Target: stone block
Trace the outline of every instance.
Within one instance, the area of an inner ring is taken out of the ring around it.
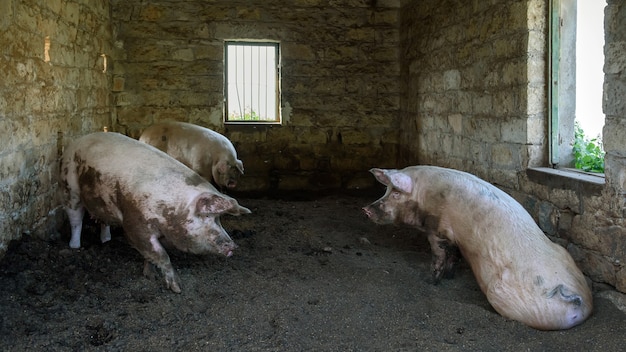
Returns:
[[[623,293],[626,293],[626,267],[622,262],[622,265],[615,274],[616,279],[615,280],[615,288],[619,291]]]
[[[80,7],[81,5],[77,2],[65,2],[61,8],[61,15],[64,20],[69,22],[73,26],[77,26],[80,20]]]
[[[286,174],[279,177],[278,185],[278,189],[281,190],[291,191],[298,190],[303,190],[310,189],[309,177],[305,175],[290,175]]]
[[[626,41],[621,41],[617,42],[610,43],[605,46],[605,63],[604,70],[605,74],[613,75],[617,75],[625,71],[626,71],[626,58],[624,54],[626,51]]]
[[[173,60],[182,61],[192,61],[195,59],[194,52],[192,48],[183,48],[175,50],[174,50],[171,55],[171,59]]]
[[[607,283],[613,286],[616,286],[616,274],[614,264],[601,255],[597,253],[589,251],[583,251],[582,255],[582,259],[579,264],[579,266],[585,275],[589,276],[593,281]]]
[[[603,130],[602,137],[604,150],[608,153],[622,154],[624,153],[620,152],[626,150],[626,118],[622,119],[616,118],[608,118],[605,123]],[[624,92],[624,96],[626,99],[626,92]],[[626,83],[624,87],[626,90]],[[623,112],[626,113],[626,110]]]
[[[626,80],[618,78],[616,75],[606,75],[605,78],[603,98],[603,110],[606,116],[626,116]]]
[[[345,145],[357,145],[372,144],[372,138],[370,134],[366,131],[356,130],[346,130],[341,132],[342,138],[342,143]]]
[[[472,98],[472,112],[477,115],[484,114],[490,115],[493,110],[493,95],[485,93],[480,94],[476,93]]]
[[[443,73],[444,87],[445,90],[455,90],[460,88],[461,84],[461,75],[459,70],[448,70]]]
[[[550,190],[548,198],[557,208],[562,209],[569,209],[577,211],[581,209],[581,202],[578,194],[574,190],[557,188],[554,188]]]
[[[114,76],[113,79],[112,89],[110,89],[114,92],[119,92],[124,91],[125,85],[125,78],[120,76]]]
[[[557,229],[558,211],[551,203],[543,201],[539,203],[538,211],[538,224],[541,229],[548,235],[553,236],[557,233]]]
[[[282,55],[284,59],[299,60],[315,60],[316,56],[310,45],[293,43],[287,42],[288,43],[283,43],[282,47]]]
[[[245,174],[245,175],[241,177],[237,185],[237,192],[252,192],[265,191],[269,189],[270,185],[268,177],[265,175],[257,176],[249,175]]]

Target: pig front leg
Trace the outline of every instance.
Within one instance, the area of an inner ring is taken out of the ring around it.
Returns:
[[[431,270],[434,284],[438,284],[442,277],[452,277],[454,274],[454,268],[460,257],[460,253],[457,247],[451,244],[449,240],[442,238],[436,233],[432,233],[428,235],[428,239],[431,246],[432,256]]]
[[[152,264],[159,268],[164,276],[167,288],[176,293],[181,293],[180,281],[171,263],[169,256],[159,241],[157,235],[150,235],[147,243],[143,241],[135,241],[130,237],[136,235],[136,233],[128,234],[128,236],[133,245],[142,255],[145,259],[143,274],[147,277],[151,278],[155,276],[154,270],[151,265]]]
[[[73,209],[66,207],[65,209],[68,216],[71,228],[71,238],[69,244],[70,247],[75,249],[80,248],[81,244],[81,238],[82,226],[83,218],[85,210],[82,206],[77,207],[79,208]]]

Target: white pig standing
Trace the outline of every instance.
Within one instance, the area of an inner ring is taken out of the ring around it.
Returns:
[[[189,167],[211,182],[213,180],[217,185],[229,188],[234,188],[239,178],[244,172],[242,161],[237,159],[237,153],[231,142],[224,136],[207,128],[192,124],[180,122],[165,122],[150,126],[140,136],[139,140],[149,144],[165,152]]]
[[[583,322],[593,311],[592,295],[583,275],[567,251],[547,238],[528,213],[517,201],[496,187],[470,174],[455,170],[431,166],[414,166],[399,170],[370,169],[377,180],[387,186],[386,195],[363,209],[367,216],[373,221],[380,224],[394,223],[411,225],[427,233],[433,254],[432,271],[436,283],[446,271],[451,269],[454,258],[450,256],[450,249],[457,247],[470,266],[482,291],[496,311],[507,318],[521,322],[537,329],[548,330],[567,329]]]
[[[144,275],[153,275],[151,263],[161,269],[168,288],[177,293],[181,292],[179,279],[162,244],[172,246],[182,251],[200,254],[211,252],[231,256],[236,246],[221,225],[219,219],[222,214],[240,215],[250,213],[248,209],[239,205],[236,200],[220,193],[207,181],[196,173],[166,154],[146,144],[117,133],[98,132],[80,137],[69,145],[64,152],[61,163],[60,185],[64,194],[64,205],[69,218],[72,233],[70,244],[72,248],[79,248],[84,210],[103,223],[102,241],[107,240],[108,225],[121,225],[130,244],[145,257]]]

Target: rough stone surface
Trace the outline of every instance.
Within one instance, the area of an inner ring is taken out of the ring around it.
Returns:
[[[62,220],[57,208],[56,196],[58,168],[58,158],[69,138],[110,126],[111,102],[109,84],[110,75],[103,72],[102,54],[110,55],[112,39],[110,9],[108,1],[79,1],[65,0],[43,1],[7,0],[0,3],[0,74],[2,81],[0,88],[0,255],[4,253],[7,243],[26,234],[50,236]]]
[[[405,93],[401,106],[400,163],[405,164],[433,164],[465,170],[496,184],[515,196],[530,212],[543,230],[558,243],[576,250],[578,263],[586,274],[596,281],[608,283],[624,293],[625,271],[626,227],[623,222],[626,211],[626,80],[624,61],[626,8],[621,0],[608,1],[606,10],[605,83],[603,106],[606,117],[604,132],[604,146],[606,153],[606,181],[600,190],[574,178],[561,182],[553,182],[547,173],[543,182],[528,179],[524,172],[528,167],[547,166],[548,148],[547,128],[548,110],[546,71],[548,16],[547,2],[537,0],[508,0],[485,2],[446,1],[445,10],[438,0],[409,2],[401,10],[401,68]]]
[[[282,1],[180,1],[111,1],[119,43],[123,46],[125,54],[115,77],[125,83],[116,95],[123,96],[117,110],[117,130],[135,137],[149,124],[166,119],[188,121],[209,127],[223,133],[233,141],[246,168],[246,174],[238,186],[239,190],[268,191],[278,190],[335,189],[350,187],[373,186],[374,179],[365,185],[359,173],[376,165],[392,166],[397,164],[398,137],[397,116],[400,101],[398,2],[390,1],[374,3],[366,1],[312,2],[295,2],[286,10]],[[280,41],[281,55],[283,125],[270,127],[225,125],[222,121],[223,83],[223,43],[225,39],[247,39]],[[250,167],[258,159],[263,160],[263,168]],[[192,110],[204,110],[191,118]],[[274,174],[278,176],[273,182],[266,182]]]

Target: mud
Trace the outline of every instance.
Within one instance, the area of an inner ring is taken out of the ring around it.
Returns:
[[[294,199],[238,198],[240,204],[251,209],[253,214],[238,217],[224,216],[221,222],[239,246],[233,257],[199,256],[169,250],[171,260],[181,279],[182,293],[177,295],[166,289],[163,278],[149,279],[142,276],[143,258],[126,242],[121,229],[114,230],[112,242],[99,244],[99,228],[94,223],[86,223],[81,250],[69,249],[69,227],[48,241],[27,237],[12,243],[0,266],[0,351],[406,351],[622,351],[626,343],[626,316],[596,287],[594,313],[585,323],[569,330],[549,332],[539,331],[502,317],[491,308],[465,263],[461,262],[454,278],[433,285],[429,274],[430,252],[426,238],[413,229],[371,224],[359,209],[374,200],[375,196],[342,196]]]

